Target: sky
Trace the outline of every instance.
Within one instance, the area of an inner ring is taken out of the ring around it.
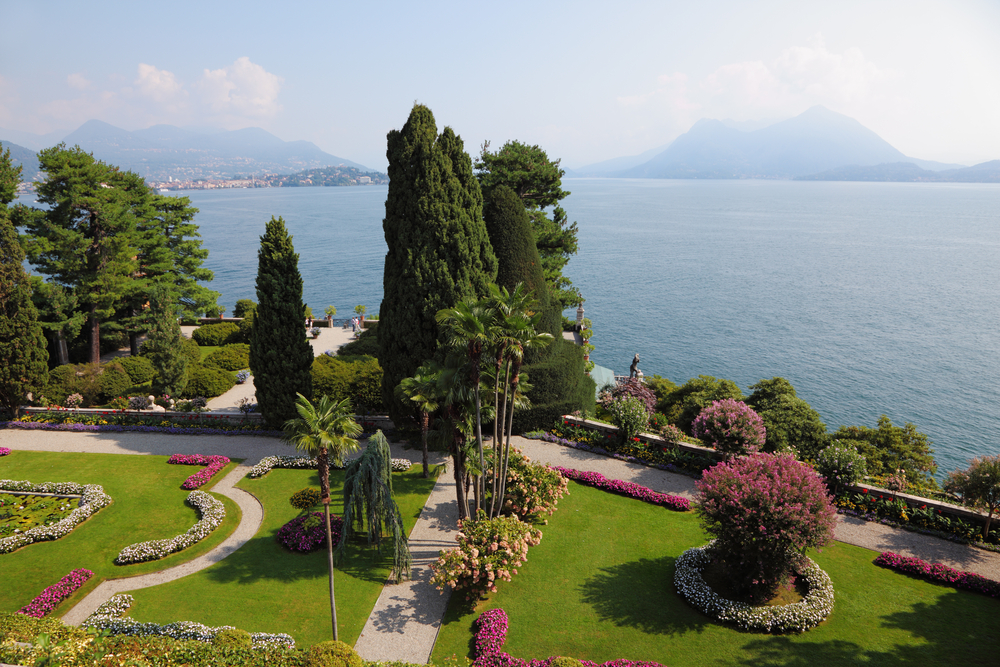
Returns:
[[[855,118],[910,157],[967,164],[1000,158],[1000,3],[995,0],[734,1],[572,2],[300,2],[284,6],[274,2],[74,2],[0,0],[0,128],[37,133],[72,130],[93,118],[133,131],[156,124],[227,129],[259,126],[285,140],[310,140],[329,153],[384,171],[386,132],[403,126],[414,101],[430,107],[440,128],[451,125],[474,157],[485,140],[495,149],[510,139],[540,146],[569,169],[666,145],[701,118],[766,123],[790,118],[818,104]]]

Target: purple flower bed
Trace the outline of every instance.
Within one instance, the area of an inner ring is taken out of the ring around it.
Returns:
[[[17,613],[37,618],[42,618],[55,609],[61,601],[67,598],[93,576],[94,572],[84,569],[76,569],[65,576],[56,584],[47,588],[31,602],[20,609]]]
[[[187,478],[182,485],[182,489],[191,490],[196,489],[208,482],[212,477],[230,463],[230,458],[219,455],[206,456],[198,454],[191,455],[175,454],[168,459],[168,464],[192,465],[201,465],[206,467]]]
[[[508,626],[508,617],[502,609],[494,609],[484,612],[477,620],[478,631],[475,637],[474,662],[475,667],[550,667],[555,658],[525,660],[513,657],[501,650],[505,642]],[[581,660],[583,667],[664,667],[658,663],[620,659],[606,662],[600,665],[591,661]]]
[[[916,557],[907,557],[891,552],[883,552],[873,562],[877,565],[909,574],[920,576],[936,582],[948,584],[958,588],[990,596],[996,598],[1000,598],[1000,582],[988,579],[976,573],[957,570],[939,563],[930,564]]]
[[[6,456],[10,454],[12,449],[4,447],[0,447],[0,456]]]
[[[121,425],[111,424],[99,425],[77,424],[59,424],[32,422],[9,422],[0,422],[0,428],[16,428],[30,430],[37,430],[107,432],[129,432],[160,433],[184,435],[229,435],[283,437],[285,432],[278,430],[234,430],[210,428],[149,426],[145,425]]]
[[[277,536],[279,543],[291,550],[307,553],[319,548],[326,540],[326,532],[323,525],[324,519],[324,512],[312,512],[291,520],[279,529]],[[339,542],[343,525],[342,518],[332,513],[330,519],[331,535],[335,546]],[[314,516],[320,521],[317,525],[310,527],[303,527],[303,523]]]
[[[555,466],[555,469],[570,479],[595,488],[629,497],[677,511],[687,511],[691,509],[689,500],[682,497],[660,493],[634,483],[621,480],[610,480],[598,473],[581,471]]]

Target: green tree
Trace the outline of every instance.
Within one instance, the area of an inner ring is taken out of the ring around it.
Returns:
[[[438,364],[431,360],[417,368],[413,376],[404,378],[397,387],[396,392],[399,397],[406,399],[412,403],[419,416],[419,421],[421,429],[423,477],[428,478],[429,472],[428,434],[430,427],[430,420],[431,414],[438,410],[440,398],[437,387],[440,368]]]
[[[950,492],[961,494],[964,502],[987,509],[988,515],[983,530],[983,540],[987,541],[993,514],[1000,506],[1000,455],[973,458],[968,469],[961,471],[950,472],[944,488]]]
[[[753,391],[746,401],[763,419],[767,434],[764,451],[771,453],[776,452],[788,452],[796,454],[800,459],[813,459],[829,442],[826,427],[819,414],[804,400],[797,396],[795,390],[789,381],[780,377],[775,377],[768,380],[762,380],[749,387]]]
[[[357,450],[358,444],[354,438],[362,432],[361,426],[356,423],[351,415],[349,400],[335,402],[324,396],[314,405],[308,398],[300,393],[294,405],[299,416],[284,422],[285,441],[295,446],[297,450],[316,458],[320,485],[321,501],[324,507],[327,541],[330,598],[333,636],[334,640],[339,640],[337,625],[334,580],[334,565],[332,536],[330,526],[330,490],[329,475],[330,459],[342,463],[346,453]]]
[[[668,420],[689,435],[694,421],[704,408],[718,400],[731,399],[742,401],[744,397],[738,386],[732,381],[705,375],[701,375],[690,380],[656,404],[656,410],[664,414]]]
[[[482,218],[482,197],[461,139],[448,127],[438,136],[433,114],[426,106],[415,104],[403,129],[389,132],[387,139],[388,172],[390,179],[383,225],[388,251],[386,255],[380,321],[377,331],[380,363],[384,371],[383,396],[391,418],[401,420],[410,410],[393,393],[403,378],[412,376],[419,365],[434,356],[440,336],[436,313],[465,299],[474,299],[487,293],[487,286],[496,276],[496,262]]]
[[[907,477],[919,487],[937,489],[937,484],[932,476],[937,468],[930,441],[926,435],[917,431],[913,424],[906,423],[904,427],[894,426],[887,415],[882,415],[878,421],[878,427],[874,429],[862,426],[841,426],[831,437],[835,440],[855,440],[859,451],[866,459],[869,475],[888,475],[902,469]]]
[[[9,149],[0,153],[0,360],[0,406],[17,418],[28,393],[40,391],[48,381],[48,354],[43,333],[38,321],[38,313],[32,301],[31,283],[22,266],[25,256],[14,228],[8,218],[7,206],[14,198],[22,167],[12,167]]]
[[[149,360],[156,372],[154,384],[157,393],[163,393],[173,396],[180,396],[188,385],[189,361],[184,353],[180,327],[177,318],[177,308],[170,291],[162,287],[157,287],[150,295],[149,306],[145,313],[147,320],[145,328],[149,333],[142,347],[143,354]]]
[[[101,323],[113,319],[117,308],[132,290],[137,268],[137,220],[148,212],[150,192],[143,179],[135,173],[122,171],[98,161],[78,147],[66,149],[64,143],[38,153],[40,167],[47,178],[37,186],[39,202],[48,206],[46,210],[18,208],[15,219],[17,226],[26,228],[25,249],[32,266],[55,282],[73,290],[87,316],[90,362],[99,363]]]
[[[257,305],[256,303],[249,299],[238,299],[233,312],[233,317],[241,318],[252,317],[252,314],[256,311]]]
[[[256,395],[261,413],[268,424],[281,424],[294,417],[296,412],[295,395],[300,394],[308,397],[312,396],[312,382],[311,369],[314,358],[313,350],[307,339],[303,325],[305,308],[302,299],[303,283],[298,267],[298,254],[294,252],[292,240],[281,217],[272,217],[266,226],[258,254],[258,269],[256,288],[258,302],[250,338],[250,368],[255,379]]]
[[[579,292],[562,272],[570,257],[577,252],[577,223],[568,224],[566,213],[558,203],[571,193],[561,188],[561,179],[565,173],[560,167],[560,160],[550,160],[545,151],[538,146],[529,146],[517,141],[509,141],[496,152],[489,152],[489,142],[485,142],[475,166],[480,184],[486,198],[490,199],[494,188],[501,185],[509,186],[522,200],[530,215],[538,251],[553,298],[564,308],[582,301]],[[545,212],[548,207],[552,207],[552,218]]]

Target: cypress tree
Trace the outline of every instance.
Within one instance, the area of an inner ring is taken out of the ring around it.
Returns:
[[[177,306],[170,300],[170,291],[162,287],[156,289],[149,297],[149,308],[146,312],[148,331],[147,339],[142,346],[143,353],[151,362],[157,373],[154,383],[157,393],[165,393],[172,396],[178,396],[183,392],[188,380],[188,359],[184,354],[180,327],[176,317]]]
[[[31,299],[32,291],[29,278],[22,267],[25,256],[16,232],[7,215],[7,205],[16,197],[16,186],[20,179],[21,166],[12,167],[9,149],[0,153],[0,360],[0,407],[9,411],[16,418],[28,392],[39,391],[48,380],[46,342],[39,324],[37,311]]]
[[[441,335],[435,317],[439,310],[452,307],[460,300],[472,300],[487,293],[487,286],[496,276],[496,262],[482,218],[482,196],[461,138],[447,127],[439,137],[432,112],[425,106],[415,104],[403,129],[390,131],[387,138],[388,175],[390,179],[383,227],[388,248],[384,272],[384,297],[380,308],[378,329],[379,361],[383,369],[383,396],[391,417],[397,422],[413,411],[395,396],[394,389],[403,378],[412,376],[419,365],[434,355]]]
[[[311,368],[314,357],[312,348],[307,340],[304,327],[305,307],[302,300],[303,283],[298,267],[298,254],[294,252],[292,240],[281,217],[272,217],[266,227],[258,254],[258,271],[256,286],[258,304],[250,336],[250,368],[253,375],[259,409],[267,423],[275,427],[282,427],[287,420],[298,417],[295,405],[297,393],[312,398],[312,383]]]

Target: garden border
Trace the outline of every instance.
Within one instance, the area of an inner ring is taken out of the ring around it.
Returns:
[[[206,492],[194,490],[186,497],[186,502],[197,509],[201,515],[201,519],[184,533],[168,539],[151,540],[126,546],[113,561],[117,565],[126,565],[158,560],[188,548],[206,538],[220,526],[226,515],[224,504]]]
[[[26,480],[5,480],[0,480],[0,490],[54,493],[64,492],[71,493],[81,493],[80,505],[71,512],[69,516],[50,526],[37,526],[21,533],[0,539],[0,554],[8,553],[37,542],[56,540],[70,533],[76,527],[98,511],[112,502],[112,498],[105,493],[101,485],[83,485],[72,482],[49,482],[34,484]]]

